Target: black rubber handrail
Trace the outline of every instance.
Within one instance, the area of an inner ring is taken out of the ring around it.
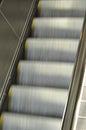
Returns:
[[[61,130],[72,130],[73,123],[75,111],[76,109],[78,99],[81,91],[81,87],[83,79],[85,66],[85,62],[86,50],[86,13],[85,15],[82,31],[80,37],[79,45],[77,53],[76,60],[73,72],[72,80],[70,86],[69,92],[68,99],[66,107],[63,118],[62,126]]]

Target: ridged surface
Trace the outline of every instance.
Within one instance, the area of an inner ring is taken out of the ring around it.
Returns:
[[[11,93],[9,99],[9,110],[12,111],[16,112],[29,113],[41,115],[51,116],[62,117],[66,101],[68,92],[67,90],[61,89],[45,88],[33,86],[34,87],[30,86],[12,86],[11,89]]]
[[[25,44],[25,58],[28,60],[33,60],[48,61],[58,61],[73,62],[75,61],[76,53],[78,46],[78,41],[80,40],[75,39],[77,40],[69,39],[34,39],[36,38],[32,39],[29,38],[29,40],[28,38]]]
[[[33,37],[48,38],[79,38],[80,36],[80,32],[82,27],[83,19],[81,18],[35,18],[33,22],[32,31],[32,35]]]
[[[68,0],[70,1],[66,0],[56,0],[58,1],[54,0],[55,1],[51,0],[40,0],[38,7],[39,16],[42,17],[80,17],[84,16],[86,7],[86,1],[84,0],[79,1],[81,0]]]
[[[28,116],[16,114],[4,113],[2,115],[2,123],[3,127],[2,125],[3,130],[59,130],[61,126],[61,119],[46,118],[45,117],[43,118],[44,117],[30,116],[28,114]]]
[[[36,62],[32,61],[34,62],[28,61],[30,62],[26,61],[20,61],[19,65],[19,69],[17,79],[18,84],[23,85],[29,85],[44,86],[52,87],[61,88],[68,88],[71,80],[73,68],[73,63],[66,63],[62,62],[64,63],[57,62],[59,63],[45,62]]]
[[[2,113],[1,117],[0,118],[1,130],[60,130],[61,128],[62,118],[64,110],[68,97],[68,92],[70,83],[72,78],[72,74],[76,57],[77,47],[78,49],[78,43],[83,22],[83,18],[84,10],[86,7],[85,1],[74,1],[62,0],[58,1],[58,0],[53,1],[47,0],[41,0],[38,5],[38,19],[37,17],[33,19],[31,30],[32,30],[32,38],[28,38],[25,44],[25,59],[21,60],[18,65],[17,70],[17,78],[16,85],[12,85],[10,88],[7,99],[8,103],[8,112],[6,113]],[[83,113],[83,109],[81,109],[81,113]],[[85,124],[84,122],[84,126],[81,128],[84,128]]]

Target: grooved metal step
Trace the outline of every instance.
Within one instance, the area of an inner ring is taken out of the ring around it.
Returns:
[[[82,28],[84,11],[86,8],[86,1],[84,0],[80,1],[70,0],[71,1],[65,0],[53,0],[55,1],[47,0],[41,0],[38,4],[38,19],[36,16],[33,20],[31,28],[31,37],[26,40],[25,47],[25,56],[23,60],[19,61],[19,63],[17,67],[16,85],[12,85],[9,90],[7,101],[8,112],[3,112],[0,117],[0,126],[1,130],[60,130],[61,128],[63,112],[67,101],[68,95],[68,90],[71,80],[78,46],[78,42],[80,37],[80,33]]]
[[[20,61],[18,66],[18,70],[17,83],[21,85],[31,85],[40,86],[44,86],[60,88],[68,88],[70,83],[73,69],[73,65],[75,64],[72,63],[64,63],[64,62],[62,63],[58,62],[54,63],[50,62],[38,62],[32,61],[34,62],[28,61],[30,62],[26,61]]]
[[[1,126],[3,130],[59,130],[61,127],[61,119],[49,118],[43,117],[33,116],[27,115],[29,116],[25,115],[15,114],[11,113],[13,114],[9,113],[3,113],[1,117]]]
[[[54,0],[55,1],[51,0],[40,0],[38,6],[38,12],[40,17],[83,17],[85,15],[86,5],[86,1],[84,0],[68,0],[70,1],[66,0],[56,0],[58,1]]]
[[[25,59],[29,60],[44,61],[55,61],[70,62],[74,62],[75,60],[77,50],[78,46],[78,39],[73,40],[75,39],[39,39],[41,38],[37,39],[39,38],[35,39],[37,38],[32,39],[34,38],[30,38],[26,40],[25,47]]]
[[[13,86],[10,88],[9,95],[9,110],[13,112],[29,113],[38,115],[53,116],[59,117],[61,118],[63,114],[64,109],[67,97],[68,91],[64,89],[57,89],[41,87],[31,86]]]
[[[34,18],[32,25],[32,36],[36,38],[36,37],[40,38],[38,37],[43,38],[71,38],[75,39],[80,37],[80,32],[82,28],[83,20],[83,18]]]

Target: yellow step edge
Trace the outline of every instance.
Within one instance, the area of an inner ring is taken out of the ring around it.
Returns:
[[[0,115],[0,127],[2,123],[2,115]]]
[[[39,12],[40,8],[40,2],[39,0],[37,8]]]
[[[9,107],[11,98],[12,90],[12,85],[9,89],[8,94],[8,100],[7,98],[8,105],[8,109]]]
[[[8,98],[12,97],[11,96],[12,90],[12,86],[11,86],[8,93]]]
[[[28,39],[26,39],[25,44],[25,53],[28,47]]]
[[[31,29],[33,30],[34,26],[34,18],[32,21]]]

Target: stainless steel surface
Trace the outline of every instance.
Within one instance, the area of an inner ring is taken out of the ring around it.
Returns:
[[[9,103],[9,111],[14,112],[30,114],[42,115],[49,116],[54,116],[62,118],[62,117],[64,110],[65,105],[68,94],[68,90],[63,89],[47,88],[39,86],[40,87],[36,86],[12,86],[10,89],[9,101],[8,105]],[[19,105],[20,104],[22,105]]]
[[[77,48],[78,47],[78,49],[84,45],[79,43],[79,47],[78,46],[78,42],[75,42],[79,40],[80,34],[82,27],[83,21],[83,17],[81,6],[80,7],[80,12],[81,10],[80,18],[70,18],[68,14],[69,12],[69,15],[71,11],[66,12],[66,14],[64,10],[64,16],[68,15],[68,17],[62,17],[60,14],[60,18],[58,17],[51,18],[47,17],[43,18],[34,18],[31,29],[32,29],[32,36],[34,39],[32,41],[30,37],[30,45],[28,42],[25,46],[25,59],[19,61],[19,63],[17,69],[17,81],[16,85],[12,85],[10,88],[7,98],[7,102],[8,112],[6,113],[2,112],[0,119],[1,129],[4,130],[10,130],[10,129],[14,130],[18,129],[19,130],[35,130],[33,129],[42,130],[60,130],[61,128],[64,109],[68,98],[68,89],[72,78],[72,74],[74,66]],[[5,0],[1,5],[1,10],[2,16],[4,12],[4,19],[8,21],[7,22],[17,39],[19,39],[26,17],[26,15],[28,11],[28,5],[26,0],[21,2],[19,0],[16,5],[15,1],[8,0],[7,3]],[[70,115],[68,121],[66,120],[65,126],[67,126],[67,129],[63,128],[66,130],[70,130],[70,128],[68,129],[69,122],[72,120],[72,116],[69,112],[68,114]],[[82,55],[81,50],[80,50],[79,57],[81,61],[83,60],[80,56],[81,53]],[[72,12],[75,17],[77,15],[77,11],[75,11],[75,15],[73,11]],[[41,11],[40,9],[40,5],[38,3],[38,11]],[[77,89],[78,84],[74,84],[75,89]],[[50,13],[51,14],[48,14],[53,16],[53,11],[49,11]],[[11,11],[13,12],[9,11],[13,9],[16,8],[16,11]],[[44,14],[45,10],[42,10],[42,15]],[[18,20],[18,24],[14,21],[17,19]],[[34,56],[32,55],[33,56],[29,55],[34,52]],[[69,102],[70,106],[68,108],[71,106],[72,102]],[[77,69],[73,72],[77,73]],[[73,96],[72,99],[76,99]],[[50,8],[52,9],[53,4]],[[17,10],[17,15],[15,15]],[[38,58],[36,59],[32,57],[34,57]],[[76,77],[78,75],[75,75],[75,79]],[[71,94],[69,92],[70,96],[71,98]],[[23,3],[22,7],[21,3]],[[29,60],[31,61],[27,61],[27,59]],[[77,78],[78,82],[79,78]],[[74,83],[74,79],[72,83]],[[74,91],[75,95],[76,91]],[[50,116],[50,118],[48,117],[46,116]],[[41,12],[40,15],[41,17]],[[50,40],[53,39],[52,41]],[[63,43],[64,40],[64,45]],[[61,56],[62,53],[62,58]]]
[[[83,20],[83,18],[36,18],[33,20],[32,29],[32,36],[36,38],[36,37],[45,38],[71,38],[75,39],[73,38],[78,38],[80,37],[80,33],[82,28]]]
[[[61,126],[61,119],[48,118],[44,117],[33,116],[27,115],[29,116],[25,115],[14,114],[8,113],[3,113],[2,116],[2,126],[3,130],[49,130],[47,129],[51,130],[55,129],[53,130],[59,130]]]
[[[14,29],[17,36],[20,37],[20,36],[22,32],[22,30],[24,26],[28,13],[29,9],[31,5],[31,1],[33,0],[3,0],[1,7],[1,10],[10,24],[13,28]]]
[[[55,1],[51,0],[45,0],[47,1],[43,0],[40,0],[38,7],[39,15],[41,17],[84,17],[85,13],[86,5],[86,1],[84,0],[68,0],[70,1],[66,0],[56,0],[58,1],[54,0]]]
[[[14,33],[8,25],[7,23],[1,14],[0,15],[0,90],[1,90],[6,77],[6,75],[8,71],[10,64],[14,54],[16,46],[17,46],[18,39],[14,34]]]
[[[33,39],[28,38],[26,41],[25,46],[25,57],[27,60],[48,61],[56,61],[69,62],[73,62],[75,61],[76,53],[78,47],[78,43],[79,41],[77,38],[76,40],[72,39],[43,39],[39,38],[41,39],[37,39],[33,38]]]
[[[38,62],[32,61],[34,62],[28,61],[20,61],[19,65],[18,66],[18,72],[17,79],[17,83],[21,85],[32,85],[49,87],[64,88],[69,88],[69,85],[72,77],[73,65],[75,64],[71,63],[64,63],[64,62],[62,63],[58,62],[54,63],[50,62]]]
[[[5,81],[6,77],[7,74],[12,60],[14,54],[19,40],[19,38],[22,32],[22,30],[24,26],[25,22],[29,9],[30,5],[31,7],[31,1],[33,0],[26,1],[28,0],[18,0],[20,1],[14,0],[2,0],[1,4],[0,5],[0,93],[1,91],[1,90]]]

